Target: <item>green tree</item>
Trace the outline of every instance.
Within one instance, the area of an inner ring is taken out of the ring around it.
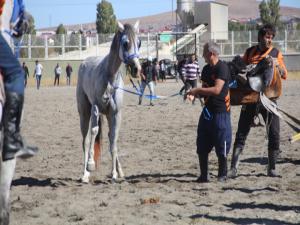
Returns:
[[[56,32],[56,34],[66,34],[67,32],[63,24],[61,24],[57,27]]]
[[[28,27],[26,33],[27,34],[36,34],[35,23],[35,21],[33,17],[30,13],[26,12],[26,16],[28,21]]]
[[[101,2],[97,4],[96,26],[97,32],[98,33],[113,33],[116,31],[117,25],[116,16],[114,15],[114,11],[112,6],[111,3],[105,0],[102,0]]]
[[[279,15],[280,7],[280,0],[264,0],[259,4],[260,16],[261,20],[263,24],[265,24],[269,23],[275,26],[276,27],[280,27],[280,13]]]

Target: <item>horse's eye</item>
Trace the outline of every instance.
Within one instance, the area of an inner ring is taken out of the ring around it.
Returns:
[[[123,46],[124,50],[128,51],[129,49],[129,41],[128,40],[124,42],[123,41]]]
[[[138,39],[137,44],[138,48],[142,47],[141,46],[141,41],[142,40]]]
[[[128,51],[130,46],[129,45],[129,40],[127,35],[123,35],[121,38],[121,44],[124,50],[127,51]]]

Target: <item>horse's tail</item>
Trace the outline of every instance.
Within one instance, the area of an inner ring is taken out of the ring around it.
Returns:
[[[95,139],[94,150],[94,159],[96,168],[98,168],[100,163],[101,156],[102,142],[102,121],[103,119],[101,114],[99,117],[98,124],[99,130],[98,128],[98,133]]]

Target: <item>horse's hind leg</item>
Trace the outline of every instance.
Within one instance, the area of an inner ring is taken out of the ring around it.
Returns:
[[[82,142],[82,146],[84,155],[84,168],[83,177],[81,178],[82,182],[86,183],[90,182],[89,181],[90,172],[87,169],[89,143],[90,142],[89,137],[89,125],[90,121],[91,105],[86,97],[83,93],[81,94],[77,93],[78,109],[79,114],[80,118],[80,125],[82,137],[83,138]]]
[[[119,160],[118,155],[117,153],[116,161],[117,159],[116,163],[117,167],[118,175],[119,178],[123,178],[124,176],[124,174]]]
[[[99,131],[99,125],[98,127],[99,117],[99,110],[97,106],[95,105],[93,105],[91,109],[90,128],[91,133],[90,134],[90,141],[88,159],[87,166],[87,170],[92,171],[96,170],[95,169],[94,151],[95,141],[97,135]]]
[[[9,200],[10,192],[10,188],[14,173],[15,169],[16,161],[16,159],[11,159],[13,160],[8,160],[4,162],[0,162],[1,163],[0,174],[0,225],[8,225],[9,223],[9,218],[10,204]]]
[[[110,146],[110,150],[112,157],[112,177],[113,181],[117,180],[118,177],[122,178],[124,176],[118,156],[118,152],[117,145],[118,135],[120,127],[121,118],[121,114],[120,112],[116,113],[110,112],[110,113],[107,117],[109,125],[109,136]]]

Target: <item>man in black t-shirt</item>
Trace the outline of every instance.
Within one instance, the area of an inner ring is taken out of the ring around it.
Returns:
[[[230,150],[232,133],[231,129],[230,112],[229,79],[229,70],[226,63],[218,59],[220,48],[215,42],[209,42],[204,45],[203,56],[207,65],[204,66],[201,78],[203,87],[195,88],[187,92],[187,97],[192,100],[197,96],[205,98],[205,105],[201,114],[198,125],[197,136],[197,151],[199,159],[201,176],[196,180],[199,182],[208,182],[209,179],[208,174],[208,155],[214,146],[215,147],[219,165],[218,174],[218,181],[224,181],[227,177],[227,156]]]

